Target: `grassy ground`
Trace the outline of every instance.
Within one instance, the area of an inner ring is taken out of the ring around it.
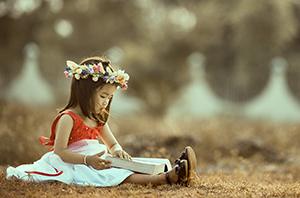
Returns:
[[[281,173],[268,173],[252,172],[254,173],[236,171],[229,173],[216,172],[212,173],[202,173],[197,181],[189,187],[162,185],[164,186],[141,186],[129,184],[124,184],[117,187],[105,188],[84,187],[67,185],[60,183],[27,183],[19,181],[8,181],[4,179],[3,173],[1,170],[0,181],[1,188],[0,193],[1,197],[79,197],[97,197],[101,196],[110,197],[191,197],[300,197],[300,182],[295,180],[289,174]]]
[[[183,120],[177,121],[168,119],[158,120],[141,115],[137,117],[123,118],[117,115],[112,115],[111,122],[111,127],[121,144],[132,156],[153,157],[165,157],[173,161],[186,145],[190,145],[195,149],[198,160],[198,166],[197,170],[199,178],[189,187],[173,186],[142,186],[127,184],[109,188],[102,188],[71,186],[60,183],[29,183],[5,179],[5,168],[9,165],[17,165],[23,163],[31,163],[48,150],[40,146],[37,141],[38,135],[48,135],[51,122],[56,113],[52,110],[41,111],[37,109],[27,108],[9,104],[0,104],[0,197],[97,197],[101,196],[114,197],[234,197],[300,197],[300,124],[284,124],[228,118],[220,118],[205,120]]]

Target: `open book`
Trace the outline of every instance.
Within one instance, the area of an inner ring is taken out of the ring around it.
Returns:
[[[165,172],[171,170],[171,164],[169,160],[168,159],[158,158],[142,158],[138,157],[136,158],[132,158],[132,161],[127,160],[119,158],[112,157],[108,155],[104,158],[112,162],[112,167],[127,169],[135,172],[147,174],[157,174]]]

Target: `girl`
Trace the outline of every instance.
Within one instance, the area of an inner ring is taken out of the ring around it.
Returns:
[[[194,151],[191,147],[186,147],[179,158],[175,162],[176,165],[170,170],[159,175],[153,175],[139,174],[128,170],[117,168],[112,168],[110,161],[105,160],[105,155],[111,155],[122,158],[127,160],[131,160],[131,156],[122,148],[114,136],[107,122],[111,103],[114,94],[118,86],[126,90],[129,75],[122,70],[114,70],[109,60],[99,57],[91,57],[82,61],[79,65],[71,61],[67,61],[67,66],[65,72],[66,77],[72,78],[70,98],[68,104],[59,112],[52,125],[50,138],[41,137],[40,142],[44,145],[51,146],[52,150],[41,157],[41,159],[31,164],[21,165],[17,167],[8,167],[6,171],[6,176],[8,179],[13,177],[27,181],[59,181],[70,184],[101,186],[114,186],[123,183],[148,184],[150,183],[155,185],[164,184],[177,184],[188,185],[195,175],[196,159]],[[105,144],[100,144],[98,140],[100,140]]]

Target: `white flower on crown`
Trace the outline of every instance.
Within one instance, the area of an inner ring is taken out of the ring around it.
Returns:
[[[127,73],[126,74],[124,70],[119,70],[117,71],[116,72],[116,80],[122,84],[129,80],[129,75]]]
[[[68,67],[74,71],[75,69],[79,67],[80,66],[76,63],[72,61],[68,60],[66,62]]]
[[[97,82],[99,78],[98,76],[93,76],[92,79],[94,82]]]

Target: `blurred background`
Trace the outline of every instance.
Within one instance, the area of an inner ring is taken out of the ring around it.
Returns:
[[[112,129],[124,147],[134,156],[168,157],[173,160],[185,145],[192,145],[196,150],[199,161],[199,171],[208,172],[212,170],[230,171],[236,169],[255,170],[288,171],[294,177],[299,170],[300,135],[300,0],[192,0],[188,1],[178,0],[100,0],[0,0],[0,164],[16,164],[28,162],[37,159],[46,151],[37,141],[39,135],[48,135],[51,123],[59,109],[65,105],[68,98],[70,81],[65,79],[63,72],[66,60],[80,62],[83,58],[96,55],[105,55],[111,59],[113,64],[124,69],[130,74],[129,89],[125,92],[119,91],[114,98],[110,120]]]

